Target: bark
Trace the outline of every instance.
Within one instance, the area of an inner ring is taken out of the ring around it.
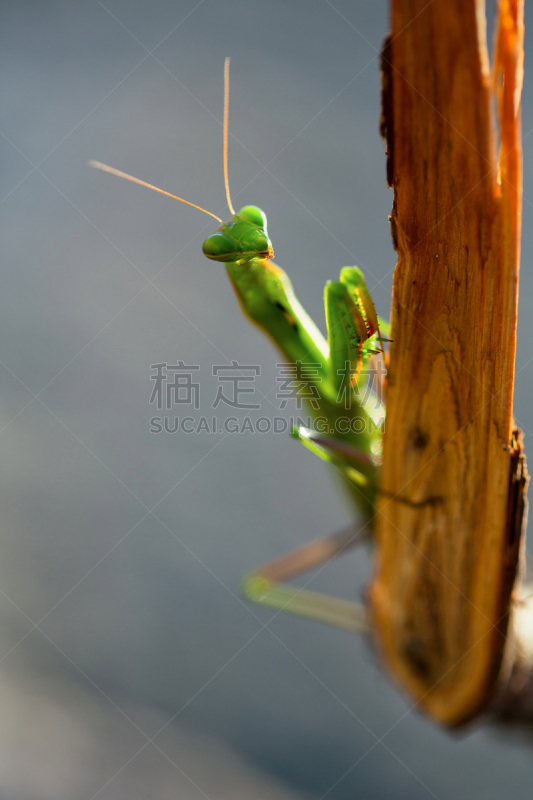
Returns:
[[[393,284],[391,348],[386,390],[387,412],[379,509],[376,522],[377,566],[369,597],[377,645],[393,676],[434,720],[450,726],[460,725],[490,707],[510,712],[519,692],[532,685],[522,619],[533,621],[532,614],[519,604],[517,577],[523,551],[527,477],[521,437],[512,416],[520,246],[522,164],[520,114],[523,54],[522,0],[501,0],[493,73],[487,55],[484,3],[479,0],[392,0],[392,30],[383,52],[383,132],[387,140],[388,181],[394,188],[391,228],[398,259]],[[518,611],[510,624],[510,609]]]

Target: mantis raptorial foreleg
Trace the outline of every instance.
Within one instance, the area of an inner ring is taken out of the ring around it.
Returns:
[[[274,251],[268,234],[266,215],[257,206],[246,205],[236,214],[231,203],[227,174],[228,107],[229,93],[229,59],[225,59],[224,172],[227,201],[232,217],[227,223],[208,211],[221,225],[203,244],[203,252],[211,260],[224,263],[243,312],[271,338],[295,371],[296,380],[313,390],[313,406],[310,410],[320,428],[320,433],[301,428],[292,433],[317,455],[336,466],[345,480],[354,500],[366,521],[364,529],[368,534],[375,507],[384,409],[381,401],[380,383],[374,392],[366,380],[369,365],[378,357],[378,363],[383,363],[383,340],[379,330],[388,327],[377,316],[361,270],[356,267],[343,267],[339,281],[327,283],[325,290],[325,308],[328,337],[327,342],[298,301],[287,274],[272,262]],[[285,586],[281,582],[343,553],[363,537],[350,531],[325,537],[259,568],[243,578],[243,588],[247,596],[256,602],[359,632],[367,627],[363,606]],[[165,194],[169,193],[98,162],[91,162],[92,166]],[[174,195],[168,195],[202,210],[206,210]]]

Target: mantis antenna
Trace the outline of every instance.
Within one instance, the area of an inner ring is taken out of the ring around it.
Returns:
[[[223,220],[214,214],[201,207],[150,184],[100,162],[91,160],[88,164],[92,167],[127,180],[138,184],[145,187],[189,205],[213,217],[223,225]]]
[[[235,211],[232,204],[229,190],[227,153],[228,149],[228,127],[229,105],[229,73],[230,57],[225,58],[224,73],[224,111],[223,134],[223,156],[224,178],[225,189],[228,206],[232,215],[235,216]],[[91,160],[89,166],[130,181],[172,198],[189,205],[209,215],[222,224],[223,220],[218,216],[191,202],[163,190],[126,173],[97,161]]]
[[[227,155],[228,149],[228,127],[229,105],[229,75],[230,57],[226,57],[224,65],[224,111],[223,134],[223,155],[224,179],[227,202],[231,214],[235,217],[235,211],[232,205],[229,188],[228,171],[228,159]]]

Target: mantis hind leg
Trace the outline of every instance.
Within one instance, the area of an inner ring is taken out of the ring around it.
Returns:
[[[306,545],[267,563],[244,575],[242,579],[241,588],[248,599],[261,605],[290,613],[337,627],[354,633],[367,633],[369,629],[367,612],[364,605],[344,600],[304,589],[287,585],[282,582],[327,562],[366,540],[370,535],[370,528],[368,524],[356,531],[352,528],[319,538]]]

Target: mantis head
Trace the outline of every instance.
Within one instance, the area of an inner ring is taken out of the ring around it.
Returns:
[[[225,91],[224,96],[224,122],[223,126],[224,144],[223,153],[224,181],[228,206],[233,218],[225,224],[219,216],[197,205],[114,168],[96,161],[89,161],[91,166],[135,183],[178,200],[207,214],[221,223],[220,228],[203,243],[203,252],[211,260],[242,263],[257,260],[267,260],[273,257],[274,253],[267,231],[267,218],[263,211],[255,206],[249,205],[242,208],[237,215],[232,205],[229,189],[227,154],[229,86],[229,58],[226,58],[224,72]]]
[[[242,208],[238,213],[234,214],[232,220],[227,223],[223,223],[219,229],[205,240],[202,247],[204,255],[209,259],[222,262],[242,262],[256,259],[267,260],[273,257],[274,253],[272,245],[267,232],[267,218],[263,211],[255,206],[250,205]]]
[[[237,214],[234,210],[229,192],[227,151],[228,133],[229,79],[229,58],[226,57],[224,69],[224,95],[223,154],[224,180],[227,202],[233,218],[227,223],[222,223],[221,227],[203,243],[203,252],[209,259],[224,262],[233,262],[242,263],[257,260],[267,260],[273,257],[274,253],[267,231],[267,218],[263,211],[255,206],[249,205],[242,208]]]

